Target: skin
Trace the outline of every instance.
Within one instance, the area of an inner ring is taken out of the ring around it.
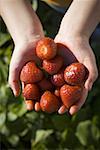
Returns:
[[[100,20],[100,1],[96,0],[74,0],[62,20],[59,31],[56,37],[55,38],[55,42],[57,43],[61,43],[63,44],[70,49],[70,50],[80,63],[82,63],[88,68],[89,72],[89,76],[85,84],[83,95],[80,101],[71,107],[69,111],[72,115],[78,111],[84,103],[86,99],[89,90],[91,90],[92,86],[98,75],[98,73],[96,65],[95,57],[91,48],[89,44],[89,39],[92,33],[95,29]],[[0,0],[0,13],[7,26],[15,44],[15,48],[11,59],[9,71],[9,84],[13,91],[15,96],[18,96],[20,91],[19,78],[20,72],[25,63],[33,59],[33,58],[37,61],[34,51],[37,41],[44,37],[42,26],[37,16],[33,10],[32,9],[31,4],[27,1],[23,0],[17,1],[19,0]]]
[[[89,39],[92,33],[95,29],[100,20],[100,1],[94,0],[89,1],[91,0],[84,1],[74,0],[72,4],[62,20],[59,31],[55,39],[55,40],[57,43],[61,43],[68,47],[80,63],[82,63],[86,66],[89,71],[89,75],[88,78],[85,83],[85,87],[83,93],[83,95],[80,101],[71,107],[69,111],[72,115],[78,111],[81,108],[85,101],[89,91],[91,90],[92,86],[98,75],[98,71],[97,70],[95,57],[91,48],[89,44]],[[73,19],[74,18],[76,19]]]

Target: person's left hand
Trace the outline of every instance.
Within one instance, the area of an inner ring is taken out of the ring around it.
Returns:
[[[55,42],[58,43],[58,49],[59,53],[63,55],[65,62],[68,65],[72,63],[77,61],[83,64],[84,64],[84,66],[88,69],[89,73],[88,77],[85,83],[83,91],[83,94],[80,100],[72,106],[69,109],[69,113],[72,115],[76,113],[82,106],[85,102],[88,94],[88,91],[90,91],[94,82],[96,79],[98,74],[96,64],[94,55],[90,46],[88,40],[82,38],[82,37],[78,39],[77,37],[74,38],[74,36],[70,39],[73,39],[73,40],[68,39],[68,41],[66,37],[66,41],[64,38],[65,37],[63,37],[58,34],[55,39]]]

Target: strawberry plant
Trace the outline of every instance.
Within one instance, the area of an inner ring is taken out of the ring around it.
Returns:
[[[22,149],[26,150],[30,149],[34,150],[54,150],[52,149],[59,150],[66,150],[64,149],[73,150],[99,150],[100,148],[100,97],[100,79],[97,80],[94,85],[93,88],[89,94],[86,102],[79,112],[73,116],[71,116],[66,112],[65,114],[59,115],[55,113],[53,114],[47,114],[43,112],[27,111],[25,105],[24,101],[21,95],[17,98],[14,97],[9,87],[7,82],[8,78],[8,70],[12,52],[14,47],[13,42],[2,20],[0,18],[0,145],[1,149]],[[41,19],[44,26],[44,29],[46,36],[53,37],[56,35],[59,23],[61,19],[62,15],[61,15],[51,8],[44,3],[39,1],[39,7],[37,8],[37,12]],[[91,45],[93,48],[96,55],[98,67],[100,72],[100,43],[98,44],[91,41]],[[38,83],[40,87],[43,87],[44,82],[47,83],[51,83],[51,80],[45,80],[42,78]],[[53,77],[53,83],[48,86],[44,87],[44,91],[51,89],[56,77]],[[35,107],[35,110],[39,111],[39,106],[38,101],[34,104],[32,100],[33,107]],[[59,86],[55,90],[56,96],[58,100],[60,91]],[[59,75],[56,80],[59,81]],[[63,106],[62,104],[62,108],[65,109]],[[47,17],[44,17],[44,13],[45,15]],[[57,101],[55,99],[55,104]],[[29,101],[26,102],[29,103]],[[36,83],[31,83],[34,84]]]

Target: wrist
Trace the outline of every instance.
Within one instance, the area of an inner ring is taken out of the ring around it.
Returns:
[[[77,54],[77,51],[80,51],[80,49],[86,51],[84,50],[88,48],[85,48],[89,46],[89,41],[87,37],[88,36],[85,36],[81,35],[83,36],[77,35],[73,34],[75,35],[71,34],[73,33],[67,34],[66,35],[61,33],[62,34],[58,33],[55,39],[56,44],[57,43],[60,43],[64,45],[70,50],[74,53],[76,52]]]
[[[33,50],[35,48],[37,43],[40,39],[44,37],[44,35],[40,33],[36,33],[38,34],[29,34],[28,36],[24,37],[18,37],[18,41],[17,38],[14,42],[15,46],[17,50],[20,49],[24,50],[27,49],[27,50],[31,47],[33,47]]]
[[[59,31],[59,34],[64,36],[66,39],[66,36],[70,39],[75,37],[80,38],[82,37],[84,39],[88,39],[89,41],[89,39],[91,35],[91,33],[90,35],[86,29],[85,31],[85,26],[83,29],[80,23],[78,23],[73,19],[71,18],[73,17],[67,16],[65,17],[67,18],[64,17],[61,23]]]
[[[6,24],[11,35],[14,41],[14,43],[18,45],[18,44],[25,43],[25,42],[28,43],[32,41],[40,38],[43,37],[43,31],[41,23],[39,19],[36,14],[32,8],[30,3],[28,2],[30,1],[21,0],[19,1],[15,0],[14,4],[13,1],[14,0],[4,0],[6,1],[1,0],[0,3],[1,15]]]
[[[28,30],[22,31],[21,30],[22,34],[21,35],[18,31],[18,33],[14,33],[14,37],[13,38],[15,45],[15,46],[18,45],[23,45],[26,44],[24,45],[31,43],[35,43],[40,40],[40,39],[44,37],[44,33],[43,30],[42,30],[38,28],[38,31],[36,28],[36,31],[34,27],[34,29],[32,28],[33,29],[29,28]]]
[[[100,2],[96,1],[98,0],[92,1],[87,1],[89,2],[83,1],[78,1],[77,0],[73,1],[73,2],[64,16],[62,21],[61,23],[60,30],[59,32],[64,34],[67,35],[67,33],[70,37],[71,34],[79,37],[81,36],[86,37],[89,39],[91,35],[95,29],[100,20],[100,12],[99,14],[100,6]]]
[[[89,36],[88,38],[87,34],[80,32],[76,30],[72,30],[71,28],[71,31],[68,27],[68,30],[64,30],[64,28],[63,28],[61,29],[60,29],[56,37],[57,40],[67,44],[68,43],[74,43],[74,42],[78,43],[82,43],[82,41],[85,41],[87,43],[88,42],[89,44]]]

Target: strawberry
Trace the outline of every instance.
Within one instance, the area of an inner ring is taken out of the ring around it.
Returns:
[[[70,66],[66,67],[65,71],[64,72],[64,78],[67,83],[71,85],[79,85],[83,83],[85,78],[86,73],[85,70],[85,66],[83,64],[79,63],[72,63]]]
[[[65,83],[63,70],[61,70],[56,74],[55,74],[51,77],[51,81],[55,86],[59,87],[63,85]]]
[[[63,58],[61,56],[57,56],[53,59],[49,60],[43,60],[43,69],[51,75],[55,74],[59,71],[63,64]]]
[[[54,58],[56,55],[57,50],[57,46],[53,39],[46,37],[42,39],[37,43],[36,50],[36,52],[37,56],[41,59],[47,59],[48,60]]]
[[[82,95],[83,88],[80,86],[71,86],[66,84],[64,85],[60,88],[60,93],[61,99],[64,105],[68,108],[74,104],[78,101],[79,101]]]
[[[49,90],[51,90],[53,87],[52,83],[48,80],[45,78],[43,78],[39,83],[38,81],[38,85],[42,91]]]
[[[30,61],[32,62],[28,62],[23,68],[20,75],[20,80],[26,84],[29,83],[34,83],[40,81],[43,77],[43,72],[38,68],[34,62],[35,61]]]
[[[40,100],[40,104],[42,111],[49,113],[51,113],[56,112],[59,108],[59,99],[53,94],[49,91],[45,91],[43,95],[42,95]]]
[[[37,111],[37,112],[41,110],[40,103],[38,102],[36,102],[34,108],[35,106],[35,111]]]
[[[27,110],[33,110],[34,108],[34,102],[31,100],[25,100],[25,102]]]
[[[31,100],[38,99],[40,95],[38,86],[34,84],[27,84],[23,90],[23,96],[27,99],[31,99],[29,100],[33,99]]]

